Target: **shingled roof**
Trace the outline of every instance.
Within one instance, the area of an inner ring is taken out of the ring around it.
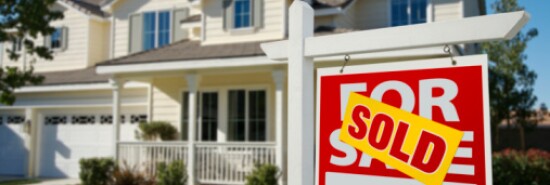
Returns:
[[[55,72],[39,73],[37,74],[44,76],[45,78],[44,82],[40,85],[57,85],[78,84],[102,83],[108,82],[108,79],[111,78],[111,75],[98,75],[95,71],[95,67],[89,67],[89,68],[77,70]]]
[[[101,4],[102,6],[104,0],[59,0],[89,15],[93,15],[101,17],[107,17],[110,15],[105,12],[101,10]]]

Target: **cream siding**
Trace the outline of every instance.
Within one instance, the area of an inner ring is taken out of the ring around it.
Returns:
[[[434,19],[436,22],[440,21],[455,20],[459,19],[463,17],[463,15],[462,10],[463,12],[462,0],[433,0],[434,4]]]
[[[283,11],[284,13],[285,2],[280,0],[264,0],[263,4],[264,8],[263,10],[264,16],[262,27],[251,32],[245,31],[247,33],[233,31],[224,29],[223,11],[222,6],[223,1],[217,0],[207,0],[203,2],[203,8],[205,15],[205,28],[206,33],[204,39],[203,44],[218,44],[223,43],[246,42],[281,39],[284,38],[285,31],[283,26],[284,22],[282,18],[284,16]]]
[[[113,15],[115,16],[114,53],[115,57],[119,57],[124,56],[129,54],[129,33],[129,16],[136,13],[151,11],[165,10],[183,8],[190,8],[190,15],[197,14],[201,12],[196,9],[191,8],[190,4],[188,0],[126,0],[116,4]]]
[[[53,27],[68,27],[68,38],[67,49],[63,51],[57,51],[53,53],[54,60],[50,61],[41,59],[32,56],[22,57],[17,61],[12,61],[8,59],[8,55],[4,53],[3,66],[17,66],[21,67],[25,64],[23,61],[26,57],[26,61],[31,61],[36,58],[36,62],[34,64],[35,72],[43,72],[80,69],[85,68],[88,63],[88,34],[90,26],[90,19],[84,14],[72,8],[65,8],[64,20],[52,22]],[[38,38],[34,43],[41,46],[44,43],[42,38]],[[12,48],[11,43],[7,43],[6,46]]]
[[[90,22],[89,33],[90,33],[89,38],[89,51],[88,66],[93,66],[97,63],[107,60],[109,56],[109,50],[110,44],[109,46],[110,30],[110,22],[101,22],[93,20]]]

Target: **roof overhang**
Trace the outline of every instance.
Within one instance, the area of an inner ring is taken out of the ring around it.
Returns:
[[[35,93],[56,92],[60,92],[81,91],[104,90],[109,90],[113,88],[112,85],[107,82],[103,83],[81,84],[66,84],[52,85],[32,86],[28,86],[15,90],[15,93]],[[124,88],[131,88],[129,89],[138,88],[146,88],[147,84],[142,83],[138,82],[129,82],[124,85]]]
[[[69,9],[71,9],[78,12],[87,17],[90,19],[102,22],[107,21],[109,21],[109,19],[92,14],[84,12],[83,11],[78,9],[73,6],[70,5],[63,1],[56,1],[58,4]]]
[[[128,64],[117,64],[101,65],[96,67],[96,72],[99,74],[122,74],[139,73],[162,72],[193,70],[214,69],[236,67],[249,67],[275,65],[286,65],[288,61],[282,60],[271,60],[264,56],[254,56],[252,57],[243,57],[223,58],[196,60],[174,61],[159,62]],[[350,55],[353,61],[364,60],[362,61],[379,60],[384,60],[408,58],[422,58],[445,57],[449,55],[443,51],[441,47],[432,47],[428,48],[424,48],[404,50],[383,52],[379,52],[359,54]],[[318,63],[339,61],[343,60],[343,56],[332,56],[328,57],[318,57],[313,60]]]

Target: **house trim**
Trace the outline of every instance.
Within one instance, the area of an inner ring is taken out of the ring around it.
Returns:
[[[60,92],[75,91],[98,90],[110,90],[113,88],[112,87],[109,83],[105,82],[105,83],[85,84],[81,84],[59,85],[36,86],[30,86],[24,87],[15,91],[15,93],[33,93],[56,92]],[[140,83],[138,82],[129,82],[125,84],[124,88],[147,88],[147,84]]]
[[[89,14],[78,9],[73,6],[70,5],[63,1],[57,1],[57,3],[67,8],[75,11],[80,13],[80,14],[85,16],[92,20],[94,20],[102,22],[108,22],[109,20],[109,19],[102,17],[96,16],[98,15]]]

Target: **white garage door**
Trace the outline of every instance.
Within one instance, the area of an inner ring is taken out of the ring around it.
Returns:
[[[5,114],[0,116],[0,175],[9,175],[20,176],[25,174],[26,165],[28,154],[25,148],[24,138],[25,134],[23,130],[23,124],[25,120],[24,116],[18,115],[9,115]]]
[[[112,153],[112,116],[107,113],[100,113],[92,110],[86,112],[67,114],[53,113],[45,114],[42,118],[43,130],[42,135],[40,176],[45,177],[65,177],[78,178],[79,168],[79,161],[81,158],[102,157],[111,157]],[[130,141],[135,140],[135,132],[138,123],[147,119],[146,114],[123,114],[121,122],[121,140],[126,141]]]

